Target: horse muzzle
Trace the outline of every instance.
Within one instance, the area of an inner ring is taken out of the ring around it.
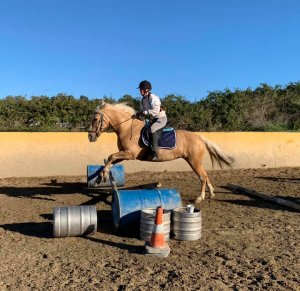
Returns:
[[[96,142],[97,140],[97,135],[95,133],[91,133],[91,131],[88,135],[88,138],[90,142]]]

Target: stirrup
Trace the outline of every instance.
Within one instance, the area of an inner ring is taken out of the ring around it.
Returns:
[[[157,154],[154,150],[151,154],[152,158],[152,160],[157,160],[158,158]]]

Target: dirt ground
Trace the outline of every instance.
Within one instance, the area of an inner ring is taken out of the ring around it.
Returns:
[[[86,188],[86,177],[9,178],[0,180],[0,290],[300,290],[300,212],[233,191],[227,184],[231,183],[268,194],[281,197],[300,204],[300,168],[283,168],[277,169],[225,170],[208,172],[216,191],[216,197],[212,200],[207,199],[198,206],[202,212],[202,239],[195,241],[178,241],[172,238],[169,243],[171,250],[170,255],[164,259],[144,255],[144,242],[139,239],[138,234],[122,235],[114,230],[111,213],[111,196],[108,190],[90,190]],[[96,205],[98,212],[98,230],[96,234],[83,237],[52,238],[52,211],[55,206]],[[163,188],[176,188],[180,192],[184,205],[192,203],[196,197],[199,187],[198,180],[193,172],[165,172],[159,173],[143,172],[136,174],[127,174],[125,188],[160,181]]]

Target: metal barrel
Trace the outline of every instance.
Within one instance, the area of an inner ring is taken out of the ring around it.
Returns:
[[[111,183],[109,179],[105,182],[103,181],[99,184],[95,183],[98,177],[100,172],[103,170],[104,166],[100,165],[88,165],[87,168],[87,180],[88,188],[107,187],[112,187]],[[125,182],[125,173],[124,166],[122,165],[113,165],[110,170],[110,171],[113,176],[116,186],[124,186]]]
[[[146,208],[141,210],[140,217],[140,236],[142,240],[146,241],[150,241],[153,229],[156,212],[156,208]],[[163,224],[164,236],[166,241],[170,239],[170,228],[171,220],[170,222],[171,216],[171,211],[169,210],[164,210],[163,213]]]
[[[193,213],[188,213],[186,207],[179,207],[181,208],[177,208],[173,209],[172,213],[173,229],[174,238],[180,240],[186,240],[188,241],[193,240],[197,240],[201,238],[202,221],[200,209],[195,208]]]
[[[114,225],[118,229],[133,227],[139,228],[140,220],[140,210],[147,208],[155,208],[161,206],[167,210],[171,210],[182,205],[180,193],[175,189],[164,189],[161,188],[157,189],[149,189],[127,190],[116,190],[113,192],[112,209],[112,213]]]
[[[97,212],[95,206],[83,206],[75,206],[59,207],[55,207],[53,211],[53,237],[60,237],[79,236],[83,235],[92,234],[96,232],[97,228]]]

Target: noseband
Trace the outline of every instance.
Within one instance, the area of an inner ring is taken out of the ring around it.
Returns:
[[[104,120],[104,114],[101,112],[96,111],[95,113],[94,111],[94,115],[100,115],[100,119],[101,120],[97,121],[96,130],[89,130],[88,133],[95,133],[98,138],[103,130]]]

